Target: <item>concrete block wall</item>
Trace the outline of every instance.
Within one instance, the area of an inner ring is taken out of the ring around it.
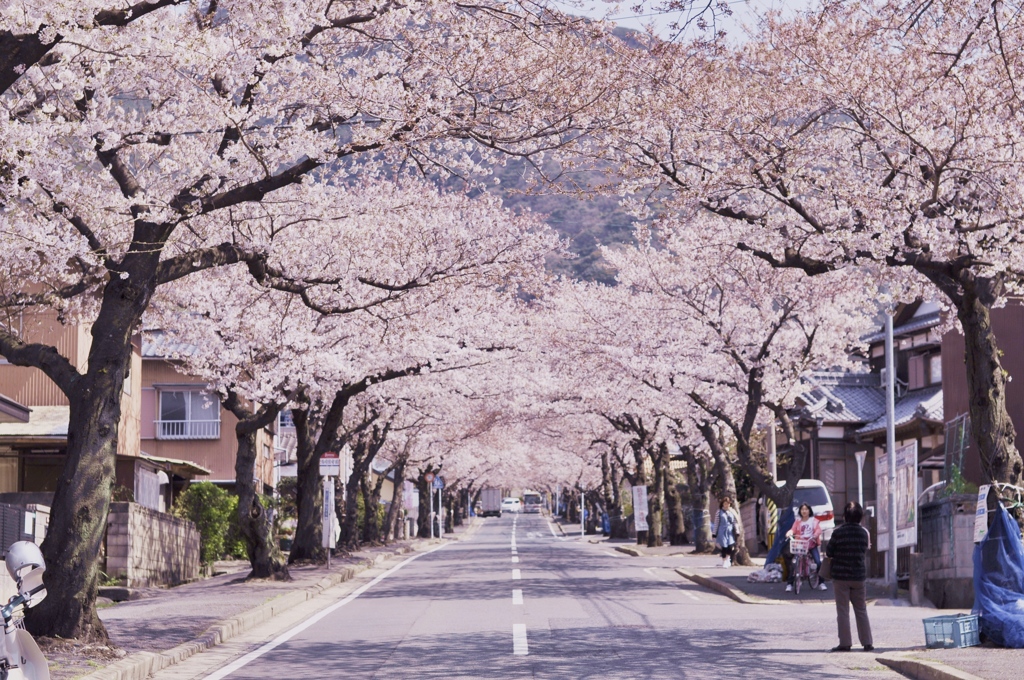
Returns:
[[[108,517],[106,541],[106,573],[110,576],[126,579],[128,588],[158,585],[174,585],[197,579],[199,575],[199,559],[200,555],[199,532],[193,523],[134,503],[112,503]]]
[[[925,594],[936,606],[946,608],[968,608],[973,606],[973,560],[976,495],[957,495],[920,506],[917,550],[921,555],[923,573],[925,581]]]

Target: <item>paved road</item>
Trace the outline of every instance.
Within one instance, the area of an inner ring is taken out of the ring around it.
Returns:
[[[624,558],[604,547],[558,537],[544,516],[526,515],[487,520],[473,537],[421,555],[326,613],[272,649],[257,650],[251,660],[198,676],[212,680],[252,678],[715,678],[898,678],[866,653],[827,654],[822,651],[836,644],[834,608],[823,605],[742,605],[685,581],[665,566]],[[912,644],[920,624],[920,610],[872,607],[878,651]]]

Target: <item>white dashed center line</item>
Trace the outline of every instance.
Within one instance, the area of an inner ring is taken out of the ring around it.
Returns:
[[[528,655],[528,646],[526,626],[525,624],[513,624],[513,655]]]
[[[511,559],[512,563],[519,563],[519,558],[517,555],[513,555]]]
[[[523,597],[521,589],[514,589],[512,592],[512,601],[513,605],[523,605]]]
[[[517,568],[516,569],[512,569],[512,579],[515,580],[520,580],[521,578],[521,570]]]

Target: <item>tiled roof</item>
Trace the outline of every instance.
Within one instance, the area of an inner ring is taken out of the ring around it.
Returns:
[[[853,424],[870,422],[884,412],[884,393],[879,383],[878,374],[864,373],[814,372],[803,379],[810,387],[800,398],[805,404],[804,413],[812,418],[822,418],[824,423]]]
[[[42,438],[67,439],[70,414],[70,406],[35,406],[30,409],[29,421],[25,422],[0,423],[0,438],[35,437]]]
[[[894,337],[900,336],[936,326],[940,323],[940,312],[934,312],[913,318],[907,323],[893,329],[893,333]],[[869,343],[884,341],[885,335],[884,330],[862,337],[863,341]]]
[[[934,422],[943,422],[943,394],[941,384],[913,391],[907,393],[896,402],[894,419],[896,428],[918,419]],[[886,427],[886,420],[884,410],[880,417],[870,422],[858,430],[858,434],[871,434],[884,431]]]
[[[174,358],[193,355],[198,349],[193,345],[176,341],[174,337],[161,330],[145,330],[142,335],[142,358]]]

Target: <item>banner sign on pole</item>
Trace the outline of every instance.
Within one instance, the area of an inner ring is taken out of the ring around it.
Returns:
[[[897,548],[917,545],[917,461],[918,455],[917,442],[913,441],[909,444],[896,448],[896,484],[895,488],[897,512],[896,523],[896,540]],[[889,497],[888,462],[886,454],[878,455],[875,462],[877,498],[877,539],[876,543],[878,551],[883,552],[889,550]]]
[[[322,548],[336,548],[335,527],[336,518],[335,507],[335,487],[333,479],[328,477],[324,481],[323,507],[322,514]]]
[[[326,452],[320,456],[319,465],[320,475],[326,477],[336,477],[340,476],[341,468],[341,461],[338,453],[334,452]]]
[[[988,523],[987,519],[988,511],[988,504],[987,497],[990,489],[990,485],[981,485],[979,489],[975,519],[974,532],[974,542],[978,543],[983,540],[988,531]]]
[[[648,507],[647,489],[646,485],[631,486],[632,492],[634,523],[636,531],[645,531],[649,530],[647,519]]]

